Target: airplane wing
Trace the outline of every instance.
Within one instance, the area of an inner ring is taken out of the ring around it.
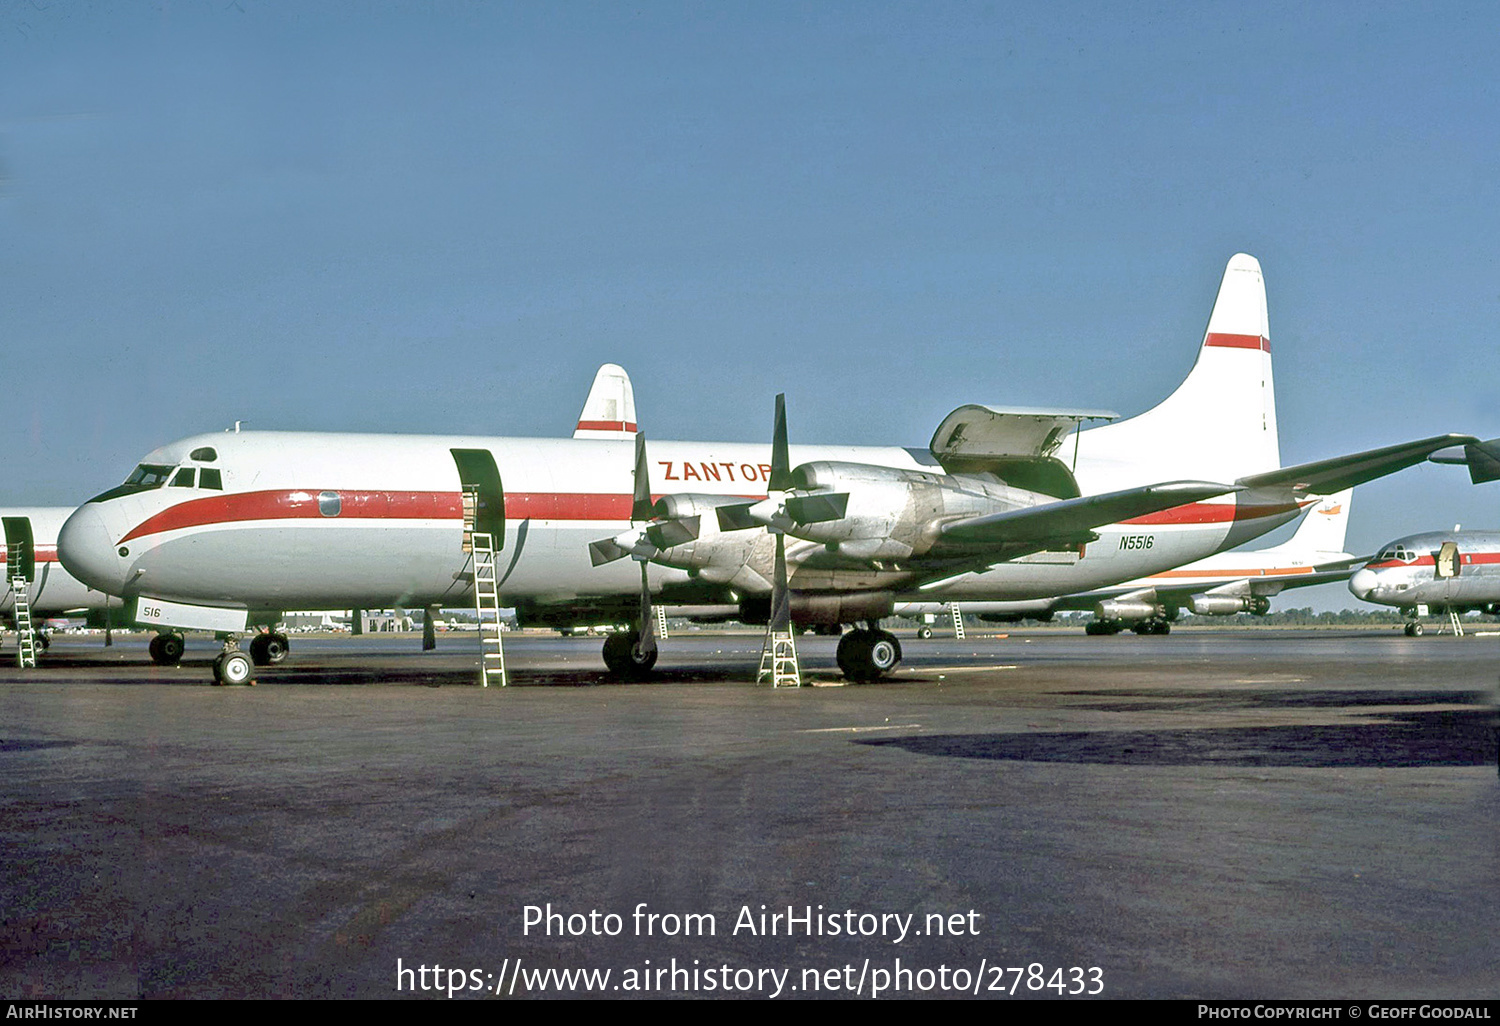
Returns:
[[[1046,543],[1064,544],[1090,540],[1091,529],[1241,490],[1238,486],[1198,481],[1178,481],[1065,500],[954,521],[941,525],[943,539],[966,544],[1027,545]]]
[[[1247,489],[1265,489],[1288,488],[1298,493],[1329,494],[1367,482],[1424,461],[1437,452],[1456,446],[1473,446],[1481,443],[1471,436],[1448,434],[1294,466],[1241,478],[1236,483]],[[1500,476],[1500,461],[1497,461],[1497,476]]]

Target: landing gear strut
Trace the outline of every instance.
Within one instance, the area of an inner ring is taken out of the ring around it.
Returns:
[[[872,681],[892,672],[901,661],[903,653],[898,639],[891,633],[881,629],[872,621],[869,626],[851,631],[843,635],[838,645],[836,658],[840,669],[846,677],[856,681]]]
[[[154,663],[167,666],[176,665],[181,661],[185,648],[185,640],[182,634],[174,632],[163,632],[156,635],[148,645],[148,651]]]

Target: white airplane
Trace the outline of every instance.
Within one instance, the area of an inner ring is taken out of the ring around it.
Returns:
[[[1429,532],[1406,536],[1384,545],[1378,555],[1350,578],[1348,586],[1352,594],[1366,602],[1399,607],[1408,620],[1404,630],[1408,637],[1424,633],[1419,617],[1429,612],[1449,613],[1456,633],[1462,633],[1457,616],[1476,609],[1490,615],[1500,615],[1500,531],[1460,531],[1456,525],[1452,532]]]
[[[1023,619],[1048,619],[1063,610],[1093,610],[1096,617],[1085,626],[1086,634],[1114,634],[1128,627],[1139,634],[1167,634],[1180,609],[1203,615],[1263,614],[1270,611],[1270,599],[1285,590],[1347,580],[1362,559],[1343,551],[1353,489],[1346,489],[1311,506],[1292,538],[1276,547],[1219,553],[1175,569],[1167,570],[1110,587],[1056,598],[1025,601],[964,603],[960,609],[989,622],[1013,622]],[[897,615],[933,617],[949,608],[931,603],[909,603],[896,606]]]
[[[271,611],[295,608],[457,605],[472,593],[472,559],[461,550],[464,491],[477,495],[475,527],[504,539],[499,588],[525,624],[635,619],[642,628],[606,644],[606,662],[619,673],[648,670],[657,654],[648,614],[650,602],[739,605],[746,621],[867,622],[841,641],[840,664],[855,677],[879,676],[900,661],[899,645],[878,624],[901,594],[934,589],[945,599],[1025,599],[1085,591],[1157,573],[1240,544],[1292,519],[1314,495],[1334,492],[1421,461],[1435,450],[1477,440],[1449,434],[1282,470],[1279,465],[1265,296],[1259,263],[1242,253],[1229,262],[1195,367],[1173,396],[1139,417],[1082,432],[1080,423],[1113,414],[963,406],[945,418],[929,447],[788,446],[782,417],[772,445],[716,442],[630,442],[633,411],[597,418],[621,437],[556,439],[254,432],[198,435],[148,453],[123,484],[88,501],[63,526],[59,544],[63,563],[82,580],[152,611],[148,623],[236,634]]]

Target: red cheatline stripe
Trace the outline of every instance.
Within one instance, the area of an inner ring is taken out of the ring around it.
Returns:
[[[1253,349],[1269,352],[1270,348],[1269,340],[1263,336],[1221,333],[1207,333],[1204,343],[1204,347],[1221,347]]]
[[[637,424],[633,422],[615,421],[590,421],[580,420],[577,425],[577,430],[611,431],[637,433]]]
[[[39,563],[48,562],[58,562],[58,557],[55,547],[50,546],[48,547],[36,547],[34,550],[34,561]],[[0,544],[0,564],[7,563],[6,547]]]
[[[1436,562],[1435,556],[1422,556],[1412,561],[1388,560],[1383,562],[1366,564],[1368,569],[1378,569],[1423,566],[1435,566]],[[1500,552],[1481,552],[1479,553],[1460,553],[1460,559],[1461,565],[1475,565],[1500,563]]]
[[[1146,525],[1155,526],[1239,522],[1298,512],[1301,504],[1293,503],[1248,506],[1226,503],[1215,504],[1205,503],[1195,503],[1178,507],[1121,522],[1130,525]]]
[[[320,510],[317,492],[297,490],[236,493],[200,498],[177,504],[150,517],[122,538],[122,542],[158,533],[192,527],[262,520],[307,519],[375,519],[462,520],[460,493],[336,491],[341,504],[337,517],[325,517]],[[509,519],[568,520],[629,520],[633,498],[627,494],[506,493],[505,512]]]
[[[1315,572],[1310,566],[1299,568],[1277,568],[1210,570],[1195,571],[1189,570],[1168,571],[1150,575],[1149,579],[1218,578],[1234,578],[1267,577],[1306,574]]]

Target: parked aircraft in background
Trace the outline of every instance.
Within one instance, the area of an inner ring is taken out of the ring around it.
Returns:
[[[15,597],[13,579],[18,566],[28,583],[27,596],[33,623],[67,614],[87,614],[86,623],[102,627],[109,627],[108,611],[121,609],[123,600],[87,586],[72,576],[57,559],[57,537],[62,525],[75,510],[71,507],[19,507],[0,510],[0,518],[3,522],[5,544],[0,553],[4,576],[0,589],[0,616],[11,630],[15,630]],[[44,633],[38,633],[39,648],[47,648],[48,640]]]
[[[1361,559],[1343,550],[1353,489],[1326,498],[1311,507],[1293,537],[1281,545],[1257,550],[1239,550],[1216,554],[1190,564],[1103,589],[1056,598],[1018,602],[964,603],[961,611],[991,622],[1013,622],[1023,619],[1050,619],[1057,611],[1092,610],[1096,618],[1085,625],[1088,634],[1113,634],[1128,628],[1139,634],[1166,634],[1180,610],[1202,615],[1264,614],[1270,610],[1270,599],[1285,590],[1347,580]],[[898,615],[934,615],[948,608],[928,602],[897,605]]]
[[[1264,288],[1258,262],[1242,254],[1230,260],[1194,369],[1168,400],[1138,417],[1086,431],[1077,426],[1112,413],[963,406],[944,419],[928,448],[788,446],[782,415],[772,444],[657,442],[611,438],[544,439],[254,432],[199,435],[149,453],[124,483],[86,502],[65,524],[59,541],[63,562],[83,581],[124,597],[160,627],[209,629],[231,634],[287,608],[457,605],[473,592],[473,562],[461,549],[464,492],[476,496],[476,529],[503,539],[498,586],[523,623],[563,624],[628,618],[647,628],[651,601],[738,605],[747,622],[763,622],[777,609],[802,623],[866,623],[843,638],[839,662],[853,677],[878,676],[900,661],[899,644],[878,626],[901,594],[932,592],[944,599],[1026,599],[1088,591],[1155,574],[1237,545],[1291,520],[1315,495],[1334,492],[1422,461],[1433,451],[1474,438],[1444,435],[1282,470],[1279,461]],[[606,644],[606,662],[619,673],[645,671],[658,654],[649,628]],[[598,417],[628,436],[629,417]]]
[[[1451,532],[1430,532],[1406,536],[1384,545],[1379,554],[1351,576],[1348,586],[1353,595],[1365,602],[1398,607],[1409,620],[1404,630],[1409,637],[1424,633],[1419,617],[1429,612],[1450,614],[1456,633],[1462,633],[1456,618],[1463,613],[1477,610],[1492,615],[1500,615],[1500,531],[1460,531],[1457,526]]]

